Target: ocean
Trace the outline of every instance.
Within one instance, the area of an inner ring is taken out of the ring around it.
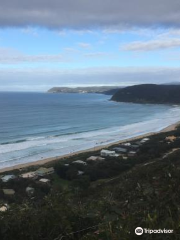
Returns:
[[[180,120],[180,106],[162,105],[138,104],[128,103],[120,103],[109,101],[111,96],[99,94],[59,94],[37,93],[0,93],[0,168],[3,168],[47,158],[54,157],[111,143],[122,139],[126,139],[150,132],[156,132]]]

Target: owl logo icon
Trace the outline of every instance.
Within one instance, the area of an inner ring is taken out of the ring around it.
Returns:
[[[142,235],[143,233],[143,229],[141,227],[137,227],[135,230],[135,234],[138,235]]]

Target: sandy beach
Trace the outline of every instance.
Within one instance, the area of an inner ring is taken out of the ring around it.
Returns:
[[[43,159],[33,162],[21,164],[13,166],[0,169],[0,173],[3,173],[9,171],[15,170],[19,170],[30,167],[31,166],[41,166],[45,164],[50,163],[61,160],[62,159],[74,156],[82,153],[98,151],[104,148],[107,148],[112,146],[118,144],[129,141],[137,140],[145,137],[149,137],[155,135],[159,133],[168,132],[175,130],[178,125],[180,125],[180,121],[176,123],[169,126],[165,128],[160,131],[156,132],[151,132],[146,134],[140,135],[136,137],[126,139],[114,142],[109,144],[103,145],[96,147],[88,149],[81,151],[79,151],[64,155],[60,156],[53,157],[51,158]]]

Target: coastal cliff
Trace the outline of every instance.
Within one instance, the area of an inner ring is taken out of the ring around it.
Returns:
[[[178,85],[163,85],[147,84],[143,84],[141,85],[137,85],[124,88],[119,90],[113,95],[111,99],[112,101],[123,102],[143,103],[156,104],[180,104],[180,86]]]

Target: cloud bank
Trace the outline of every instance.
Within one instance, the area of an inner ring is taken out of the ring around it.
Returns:
[[[59,71],[54,69],[50,70],[44,69],[29,69],[22,70],[14,69],[0,69],[0,91],[47,91],[49,88],[57,86],[69,86],[73,87],[80,86],[99,86],[103,85],[126,86],[138,84],[149,83],[153,83],[157,84],[173,82],[180,82],[180,68],[128,68],[117,68],[93,68],[70,70]]]
[[[75,28],[80,29],[87,28],[116,26],[114,27],[143,26],[155,26],[159,25],[168,26],[180,26],[180,1],[176,0],[171,1],[169,0],[150,0],[152,1],[138,0],[98,0],[94,1],[90,0],[47,0],[33,0],[29,1],[19,0],[8,0],[4,1],[1,1],[0,14],[0,27],[15,27],[36,26],[40,26],[50,28]]]

